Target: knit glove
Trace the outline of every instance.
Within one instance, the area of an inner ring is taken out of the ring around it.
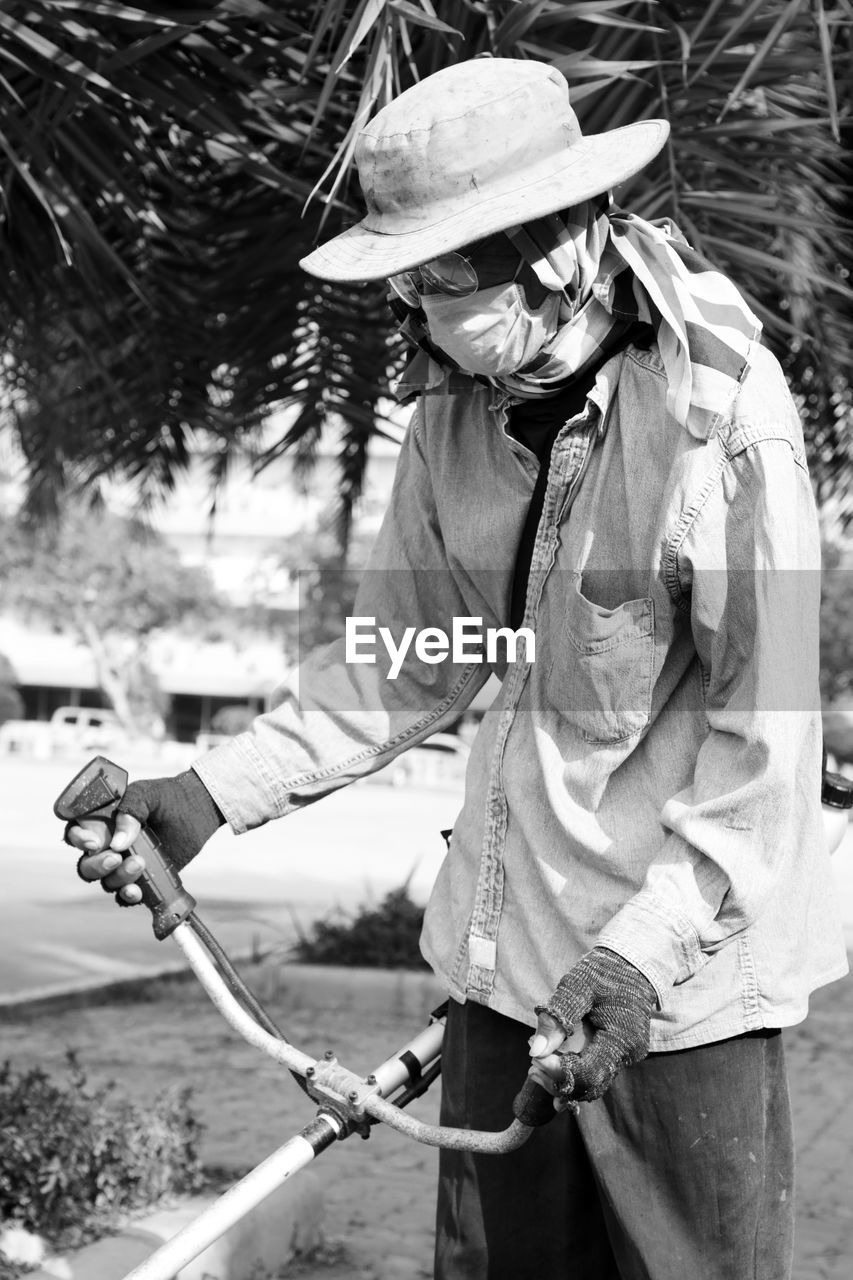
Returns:
[[[116,811],[131,815],[143,825],[150,825],[163,847],[164,855],[178,872],[193,859],[219,827],[224,824],[225,818],[197,774],[191,769],[174,777],[142,780],[129,783]]]
[[[641,1061],[649,1052],[651,1013],[657,1003],[656,991],[642,973],[616,953],[606,948],[596,947],[579,961],[559,982],[548,1004],[535,1007],[540,1016],[538,1030],[531,1047],[532,1057],[557,1085],[557,1096],[570,1101],[590,1101],[601,1097],[611,1084],[620,1069]],[[593,1037],[582,1053],[555,1052],[554,1032],[549,1033],[547,1020],[541,1015],[548,1015],[566,1037],[585,1019],[594,1029]]]

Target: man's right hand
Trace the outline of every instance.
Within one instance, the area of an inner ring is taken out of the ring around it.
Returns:
[[[196,855],[225,819],[199,777],[192,769],[177,776],[137,781],[129,784],[119,804],[113,829],[101,819],[85,820],[67,825],[65,841],[83,852],[77,866],[80,877],[89,882],[100,881],[105,890],[115,893],[119,905],[135,905],[141,901],[141,889],[136,882],[144,869],[144,860],[137,855],[123,856],[136,840],[143,825],[149,825],[161,843],[165,857],[179,871]]]

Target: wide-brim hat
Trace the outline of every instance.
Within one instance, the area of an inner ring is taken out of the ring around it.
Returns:
[[[645,120],[598,134],[583,135],[569,100],[568,82],[558,70],[539,61],[481,57],[442,69],[410,88],[378,112],[357,138],[355,157],[368,213],[361,221],[314,250],[299,263],[308,272],[323,279],[352,282],[385,278],[482,238],[582,202],[621,183],[644,167],[664,146],[670,129],[663,119]]]

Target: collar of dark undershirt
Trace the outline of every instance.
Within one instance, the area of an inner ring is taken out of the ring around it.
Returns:
[[[631,344],[647,347],[654,338],[654,331],[648,326],[642,325],[626,333],[623,340],[616,348],[609,350],[594,364],[552,396],[545,398],[522,400],[511,407],[508,427],[510,434],[533,452],[540,461],[549,452],[561,427],[584,409],[587,397],[602,366],[622,349]]]

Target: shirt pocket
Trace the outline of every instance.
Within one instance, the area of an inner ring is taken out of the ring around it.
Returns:
[[[581,576],[574,576],[562,625],[548,674],[548,696],[556,709],[590,743],[611,744],[621,742],[643,731],[650,722],[655,648],[654,601],[650,598],[630,600],[614,608],[606,608],[590,601],[581,593]]]

